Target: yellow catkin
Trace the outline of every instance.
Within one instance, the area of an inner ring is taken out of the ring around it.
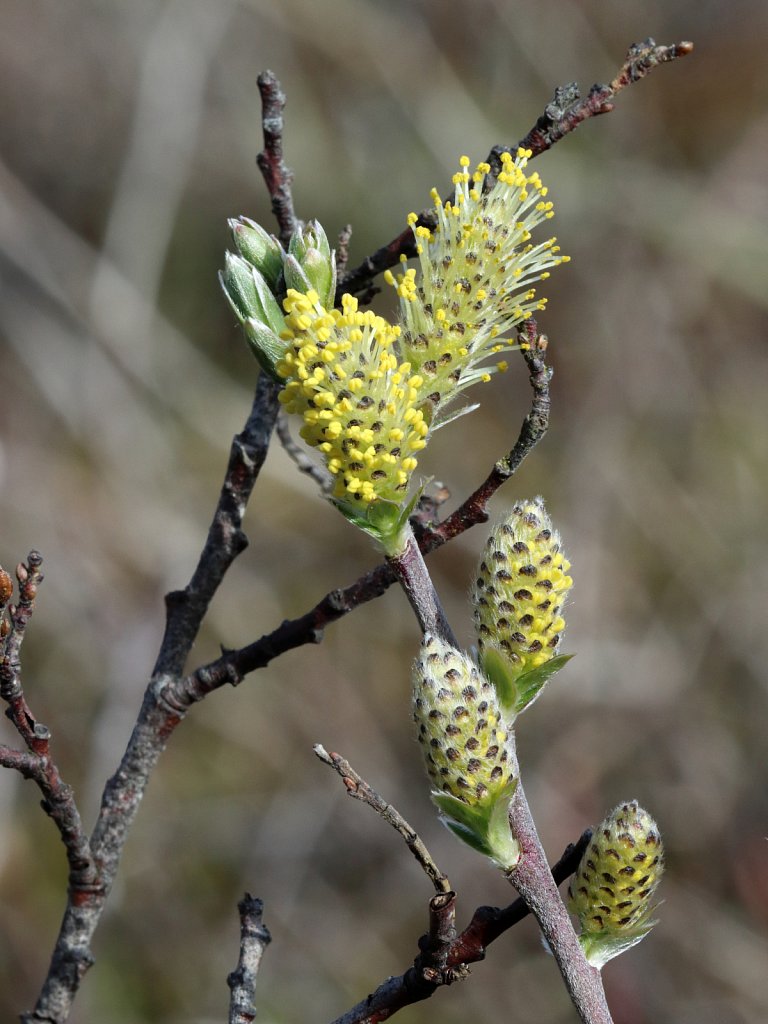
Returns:
[[[411,475],[417,466],[416,454],[425,446],[429,428],[422,411],[418,408],[421,377],[411,371],[411,364],[399,358],[396,345],[400,330],[369,310],[359,311],[357,300],[348,294],[342,297],[342,310],[323,308],[315,292],[301,293],[290,290],[285,301],[286,329],[282,335],[288,346],[276,369],[285,384],[278,398],[288,412],[302,415],[301,437],[324,456],[328,468],[335,478],[333,497],[364,505],[381,498],[398,503],[403,502]]]
[[[534,245],[531,233],[555,213],[538,173],[526,173],[530,152],[520,148],[516,154],[501,153],[501,167],[495,182],[486,190],[484,186],[492,168],[483,162],[470,174],[468,157],[460,158],[461,170],[454,175],[454,200],[444,204],[433,189],[436,230],[417,225],[415,214],[408,219],[416,240],[420,278],[414,267],[385,277],[395,288],[400,300],[403,329],[400,348],[424,378],[423,393],[438,407],[459,391],[478,381],[488,380],[500,365],[480,366],[493,353],[518,347],[514,338],[492,348],[494,339],[513,330],[522,321],[545,307],[546,299],[538,298],[532,284],[549,276],[551,268],[567,261],[552,237]]]
[[[617,936],[636,928],[646,921],[653,909],[652,900],[663,871],[663,845],[655,821],[635,800],[615,808],[597,828],[569,886],[569,902],[571,910],[578,917],[583,932],[604,932]]]
[[[466,655],[433,636],[426,636],[413,671],[413,710],[427,771],[436,788],[472,806],[492,797],[513,779],[509,754],[509,731],[502,717],[493,686],[479,673],[475,664]]]
[[[480,560],[472,590],[472,598],[478,643],[481,654],[486,646],[498,647],[512,667],[514,677],[542,665],[557,653],[565,621],[562,615],[563,604],[573,581],[568,574],[570,564],[563,554],[559,535],[553,529],[542,498],[517,502],[509,516],[489,537]]]

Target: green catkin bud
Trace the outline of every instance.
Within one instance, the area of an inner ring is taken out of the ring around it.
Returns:
[[[508,728],[502,717],[493,686],[480,673],[471,659],[434,636],[426,635],[413,671],[413,708],[427,771],[436,788],[469,805],[476,805],[491,799],[513,780],[509,751],[510,737]]]
[[[320,303],[326,307],[333,306],[336,281],[335,254],[331,249],[324,230],[318,221],[312,220],[306,225],[297,229],[292,236],[289,243],[288,256],[284,264],[287,286],[303,292],[313,289],[318,293]]]
[[[265,325],[276,335],[284,329],[284,315],[261,273],[240,256],[227,252],[225,256],[225,268],[218,275],[223,290],[233,310],[241,323],[253,319]]]
[[[240,255],[261,273],[272,291],[276,290],[277,283],[282,271],[284,253],[282,247],[275,237],[269,234],[256,222],[242,216],[228,221],[234,242]]]
[[[599,968],[608,960],[640,941],[656,922],[649,920],[654,908],[651,902],[663,872],[663,845],[655,821],[635,800],[615,808],[597,828],[569,886],[569,907],[579,920],[581,927],[580,941],[589,962]]]
[[[557,653],[565,621],[561,614],[564,601],[573,581],[567,573],[571,566],[562,553],[559,535],[554,530],[541,498],[517,502],[508,519],[491,534],[483,552],[472,590],[472,597],[480,658],[488,648],[496,648],[506,660],[513,679],[542,666]]]

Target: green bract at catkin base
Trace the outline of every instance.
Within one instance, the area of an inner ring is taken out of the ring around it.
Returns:
[[[510,515],[489,537],[480,560],[471,594],[473,604],[480,665],[496,687],[499,700],[507,715],[513,718],[533,702],[551,676],[569,660],[569,655],[557,655],[565,621],[561,613],[572,580],[568,573],[570,566],[561,549],[560,537],[553,529],[542,498],[516,502]]]
[[[597,828],[569,886],[569,905],[581,925],[579,940],[587,960],[599,970],[609,960],[635,945],[645,937],[656,922],[650,918],[655,909],[651,902],[663,872],[663,847],[657,825],[648,813],[633,800],[616,807]]]
[[[464,842],[489,857],[506,872],[514,868],[519,858],[519,848],[509,829],[508,816],[509,804],[516,788],[511,751],[511,734],[499,707],[493,687],[481,674],[471,659],[435,636],[426,635],[413,670],[413,699],[414,717],[427,771],[436,788],[432,798],[442,813],[442,821]]]

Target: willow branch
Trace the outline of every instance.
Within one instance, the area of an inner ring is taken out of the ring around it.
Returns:
[[[263,911],[263,902],[247,893],[238,904],[240,919],[240,948],[237,968],[227,977],[227,983],[231,991],[228,1024],[250,1024],[256,1017],[255,997],[256,981],[263,953],[271,941],[271,936],[262,919]]]
[[[572,1001],[584,1024],[612,1024],[599,971],[587,963],[579,944],[569,916],[554,882],[522,786],[519,781],[510,808],[510,830],[520,846],[520,861],[508,877],[536,919],[559,967]],[[428,594],[432,586],[423,559],[389,560],[407,594]],[[449,626],[439,631],[444,622],[433,616],[432,630],[446,643],[457,646]],[[515,776],[520,778],[513,738],[511,753]],[[411,598],[419,623],[423,625],[420,610]]]
[[[233,442],[225,479],[203,552],[188,586],[167,596],[166,629],[153,673],[133,732],[118,769],[105,786],[98,821],[83,857],[90,870],[75,872],[49,972],[34,1011],[21,1017],[26,1024],[62,1024],[68,1018],[79,985],[93,958],[89,947],[115,876],[126,839],[151,774],[172,733],[193,703],[224,683],[237,683],[248,673],[295,646],[321,640],[324,627],[381,593],[394,581],[393,565],[382,564],[343,590],[331,592],[308,613],[238,651],[229,652],[183,679],[179,678],[211,600],[232,562],[248,543],[241,526],[244,511],[265,456],[275,422],[277,385],[262,375],[249,422]],[[453,516],[436,528],[419,530],[419,549],[425,554],[487,516],[487,499],[515,470],[536,440],[537,423],[548,383],[542,370],[534,387],[534,403],[517,443],[507,457],[496,464],[484,483]],[[290,190],[291,173],[283,161],[282,141],[284,97],[274,76],[267,72],[258,80],[263,106],[264,149],[258,158],[280,228],[280,238],[286,243],[297,224]],[[546,131],[537,123],[540,138],[532,139],[530,148],[540,153],[588,117],[608,111],[612,95],[666,61],[691,51],[690,43],[662,49],[648,44],[635,48],[614,81],[580,113],[564,111]],[[47,768],[47,730],[34,719],[22,695],[13,708],[14,723],[38,762],[21,752],[2,747],[3,760],[10,766],[32,774]],[[376,273],[397,263],[404,246],[397,239],[385,249],[387,258],[377,266],[369,261],[346,276],[342,288],[365,292]],[[11,702],[17,700],[15,667],[25,624],[20,618],[16,634],[5,648],[10,668],[2,678]],[[59,779],[49,784],[66,794]],[[530,884],[540,884],[539,874]],[[520,875],[524,887],[530,883]]]
[[[659,66],[689,54],[693,51],[693,43],[683,42],[659,47],[651,38],[630,47],[625,62],[608,85],[594,85],[583,100],[580,96],[578,86],[574,83],[557,88],[553,99],[527,134],[514,146],[493,146],[486,160],[491,166],[491,180],[499,171],[502,151],[514,152],[520,146],[531,150],[533,158],[546,151],[588,119],[612,111],[615,97],[627,86],[642,79]],[[347,292],[356,295],[370,293],[373,279],[384,271],[399,264],[402,255],[412,259],[416,254],[413,230],[409,227],[339,278],[338,295]],[[422,226],[434,230],[437,222],[433,211],[425,210],[419,214],[415,227]]]
[[[257,163],[271,199],[272,211],[278,221],[280,242],[286,247],[298,224],[294,209],[291,187],[294,174],[283,161],[283,114],[286,98],[274,73],[268,70],[259,75],[257,82],[262,102],[262,124],[265,148],[257,155]]]
[[[152,679],[146,690],[138,717],[119,767],[104,787],[99,815],[89,843],[93,869],[91,875],[71,878],[66,907],[47,975],[34,1010],[22,1015],[23,1024],[64,1024],[83,978],[93,961],[90,944],[101,917],[121,859],[123,848],[150,778],[167,743],[190,705],[173,700],[173,685],[186,660],[208,606],[230,565],[248,542],[242,530],[242,517],[265,458],[277,414],[277,386],[264,374],[259,380],[251,412],[242,432],[233,439],[225,477],[203,551],[189,584],[184,590],[169,594],[166,599],[166,628]]]
[[[437,893],[450,893],[451,887],[446,875],[440,870],[423,842],[415,831],[394,806],[388,803],[354,770],[347,760],[336,753],[328,753],[322,745],[318,744],[313,749],[319,759],[334,769],[343,781],[349,795],[367,804],[401,835],[409,849],[433,884]]]

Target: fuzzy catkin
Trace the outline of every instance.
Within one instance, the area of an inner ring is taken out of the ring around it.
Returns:
[[[663,846],[657,825],[651,816],[634,801],[617,806],[597,828],[569,886],[569,905],[579,919],[583,932],[608,932],[618,935],[643,923],[652,911],[651,901],[663,871]]]
[[[493,686],[480,673],[469,657],[435,637],[426,635],[413,671],[413,710],[427,771],[436,788],[472,805],[480,803],[499,792],[513,777],[509,754],[510,733],[501,713]]]
[[[544,664],[557,653],[565,623],[561,610],[573,580],[568,574],[570,564],[563,554],[559,534],[553,529],[542,498],[517,502],[508,519],[493,531],[485,546],[472,590],[472,597],[479,650],[481,654],[486,646],[498,647],[518,675]]]

